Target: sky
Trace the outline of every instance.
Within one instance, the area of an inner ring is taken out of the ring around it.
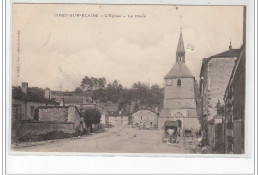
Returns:
[[[131,87],[134,82],[140,81],[150,85],[154,84],[163,85],[164,76],[170,71],[176,60],[176,52],[181,25],[186,53],[186,64],[198,81],[202,59],[228,50],[230,39],[234,48],[240,48],[242,44],[243,20],[243,6],[184,6],[162,5],[107,5],[67,4],[13,4],[12,31],[12,84],[16,86],[28,81],[30,87],[49,88],[53,90],[73,90],[80,85],[83,76],[96,77],[105,77],[109,83],[116,79],[125,87]],[[69,17],[74,14],[92,15],[92,17],[85,17],[79,16]],[[104,17],[110,15],[121,15],[121,17]],[[61,14],[69,15],[61,18]]]

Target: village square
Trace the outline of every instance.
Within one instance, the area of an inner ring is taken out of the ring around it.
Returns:
[[[233,48],[231,39],[227,42],[223,42],[225,49],[220,52],[212,52],[210,56],[201,59],[200,66],[200,75],[194,75],[187,64],[187,49],[190,53],[194,48],[190,44],[189,37],[185,37],[185,29],[179,24],[178,39],[173,42],[176,43],[175,53],[171,55],[172,61],[168,63],[173,66],[168,70],[163,70],[161,79],[163,85],[145,83],[141,80],[133,83],[131,87],[125,87],[114,75],[114,81],[108,81],[106,77],[98,77],[85,75],[73,91],[63,90],[61,85],[59,90],[30,86],[30,82],[24,81],[19,85],[12,87],[11,145],[12,151],[31,152],[75,152],[98,153],[164,153],[187,154],[244,154],[245,146],[245,66],[245,19],[243,25],[242,43],[239,47]]]

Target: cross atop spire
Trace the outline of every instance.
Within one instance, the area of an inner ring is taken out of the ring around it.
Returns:
[[[180,13],[180,31],[182,31],[182,17],[183,17]]]

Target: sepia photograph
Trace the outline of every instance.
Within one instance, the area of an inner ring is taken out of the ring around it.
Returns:
[[[12,43],[11,84],[10,148],[12,152],[107,153],[143,153],[196,155],[201,154],[238,154],[242,155],[246,154],[246,128],[247,116],[245,111],[246,101],[246,43],[247,6],[241,6],[158,5],[66,4],[44,4],[12,3],[11,39]]]

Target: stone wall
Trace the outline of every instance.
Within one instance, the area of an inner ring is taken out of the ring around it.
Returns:
[[[69,106],[68,111],[68,122],[70,122],[74,123],[74,129],[75,131],[79,131],[80,129],[80,124],[81,118],[79,117],[81,117],[79,112],[77,108],[78,107],[73,106]]]
[[[26,134],[35,134],[33,135],[45,134],[56,131],[61,131],[65,133],[71,133],[75,132],[74,128],[75,128],[73,123],[69,122],[65,122],[41,121],[23,120],[19,125],[18,127],[17,124],[15,129],[13,126],[12,131],[12,135],[16,138],[17,138]]]
[[[224,104],[223,98],[224,98],[225,91],[229,81],[234,65],[236,57],[232,57],[234,58],[215,58],[211,59],[208,63],[208,109],[209,113],[208,120],[214,119],[213,118],[213,116],[217,115],[217,112],[215,108],[219,100],[221,104]]]
[[[60,107],[56,106],[58,107],[39,107],[39,121],[56,121],[67,122],[68,120],[68,107]]]
[[[179,79],[171,79],[172,81],[172,85],[170,86],[167,85],[165,79],[164,89],[165,87],[165,99],[172,98],[195,98],[194,89],[195,81],[194,83],[194,78],[180,78],[181,80],[181,86],[177,86],[177,80]]]
[[[183,108],[188,109],[196,109],[196,105],[195,98],[193,99],[164,99],[164,108],[177,109]]]
[[[171,86],[167,86],[165,82],[165,84],[164,104],[164,108],[178,109],[181,108],[196,108],[195,95],[195,88],[194,90],[195,83],[194,78],[182,78],[181,81],[181,86],[177,86],[177,80],[179,79],[172,79],[173,83]]]

